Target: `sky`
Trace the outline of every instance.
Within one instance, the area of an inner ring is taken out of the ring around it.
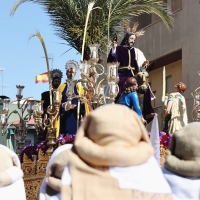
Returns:
[[[45,12],[42,6],[28,2],[21,4],[13,16],[10,16],[10,12],[15,0],[0,0],[0,95],[4,95],[9,97],[11,101],[16,100],[16,94],[17,92],[16,85],[21,85],[25,86],[23,93],[23,98],[30,97],[37,100],[41,100],[41,93],[49,89],[48,83],[35,83],[35,79],[36,75],[47,72],[47,67],[42,46],[38,38],[34,37],[29,40],[30,36],[39,31],[43,38],[45,43],[49,59],[50,69],[60,69],[63,73],[63,77],[62,82],[65,82],[66,75],[65,66],[66,62],[72,59],[78,62],[80,61],[80,55],[77,51],[73,49],[65,53],[70,48],[65,41],[61,39],[57,36],[53,26],[51,24],[50,17]]]

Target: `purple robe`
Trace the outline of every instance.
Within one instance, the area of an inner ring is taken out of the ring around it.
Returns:
[[[147,90],[144,95],[143,104],[143,109],[142,111],[144,119],[145,117],[145,116],[149,114],[154,113],[154,110],[151,103],[151,93],[149,88],[148,86]],[[153,118],[149,118],[151,119],[146,119],[147,123],[151,122]]]
[[[136,68],[133,70],[134,74],[137,74],[139,72],[139,68],[137,63],[135,54],[135,50],[132,46],[132,48],[124,46],[117,46],[116,51],[115,53],[112,53],[112,48],[110,51],[107,61],[108,63],[115,62],[119,62],[119,68],[122,67],[128,67],[129,65],[129,54],[128,52],[130,48],[130,64],[132,68]],[[116,98],[116,103],[123,91],[124,85],[128,77],[133,77],[131,70],[127,69],[118,69],[119,80],[118,84],[119,88],[119,92]],[[151,97],[150,90],[149,87],[144,95],[143,106],[143,115],[144,117],[149,114],[154,112],[153,108],[151,104]],[[153,118],[152,119],[148,119],[147,122],[150,122]]]
[[[135,59],[135,49],[133,48],[127,48],[123,46],[117,46],[116,51],[115,53],[112,53],[112,49],[110,50],[110,54],[109,54],[107,62],[109,63],[112,62],[119,62],[119,68],[122,67],[128,67],[129,65],[129,55],[128,53],[129,49],[130,49],[130,63],[131,67],[135,68],[135,70],[133,70],[134,74],[138,73],[139,70],[138,67],[137,63]],[[119,69],[118,72],[119,80],[118,84],[119,88],[119,92],[117,98],[116,96],[116,101],[118,100],[120,96],[123,91],[123,88],[126,81],[128,77],[133,77],[131,70],[127,69]]]

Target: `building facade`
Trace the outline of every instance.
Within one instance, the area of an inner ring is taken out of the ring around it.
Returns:
[[[174,16],[174,30],[168,31],[163,22],[153,15],[144,15],[133,19],[133,21],[138,21],[140,25],[139,29],[144,29],[146,34],[136,40],[135,46],[143,51],[147,59],[151,61],[156,61],[155,64],[150,73],[150,81],[152,89],[156,95],[156,99],[153,103],[155,108],[159,108],[162,104],[161,98],[162,94],[162,78],[163,66],[166,66],[166,93],[174,92],[173,91],[174,84],[180,81],[184,82],[187,86],[187,89],[184,94],[186,101],[189,121],[192,121],[191,113],[193,108],[193,98],[191,94],[199,85],[199,76],[197,72],[200,68],[200,0],[194,0],[186,1],[180,0],[167,0],[168,6],[171,6]],[[160,108],[155,110],[160,114],[161,114]]]

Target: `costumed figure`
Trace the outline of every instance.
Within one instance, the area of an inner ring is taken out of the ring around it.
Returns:
[[[188,124],[187,112],[185,99],[183,95],[182,95],[186,89],[186,85],[182,82],[178,82],[174,87],[174,93],[171,93],[168,98],[167,101],[167,106],[164,115],[165,120],[164,125],[164,129],[162,130],[168,133],[174,133],[174,132],[179,130],[184,126]]]
[[[52,83],[52,87],[53,89],[57,89],[59,86],[61,82],[62,76],[63,78],[63,74],[60,69],[55,69],[50,72]],[[43,116],[44,118],[44,114],[48,114],[47,111],[47,109],[50,105],[50,92],[48,91],[46,91],[41,94],[41,100],[45,101],[43,103],[43,109],[44,113]],[[39,135],[39,139],[38,137],[39,142],[45,140],[46,138],[47,129],[44,130],[46,131],[42,131]],[[57,128],[56,131],[57,129],[56,134],[56,138],[59,134],[59,124],[60,124],[58,119],[57,118],[54,122],[54,127]],[[53,93],[52,96],[53,98]]]
[[[169,186],[162,173],[161,169],[153,155],[154,151],[143,124],[137,114],[125,106],[109,104],[101,107],[93,111],[86,116],[77,133],[73,147],[70,149],[65,145],[66,147],[61,146],[54,152],[47,166],[46,175],[43,181],[40,192],[40,197],[45,196],[45,199],[80,200],[120,200],[124,199],[129,200],[137,199],[144,200],[151,199],[168,200],[172,200],[172,194]],[[114,120],[115,126],[112,125]]]
[[[80,102],[80,109],[79,111],[78,104],[78,98],[73,98],[77,95],[81,95],[85,92],[84,91],[82,87],[74,78],[78,69],[78,64],[75,60],[71,60],[66,63],[65,69],[66,67],[66,72],[67,78],[66,82],[62,84],[59,86],[61,103],[60,120],[60,134],[64,134],[75,135],[77,130],[77,124],[79,121],[77,122],[77,119],[81,119],[83,116],[89,112],[89,108],[88,105],[84,100]],[[68,94],[71,94],[72,99],[69,105],[67,101],[68,99]],[[66,106],[71,106],[68,110],[65,110]],[[79,113],[78,115],[76,114]]]
[[[143,53],[139,49],[134,47],[134,45],[136,38],[144,34],[144,31],[140,31],[136,32],[137,28],[139,24],[138,23],[134,23],[134,25],[132,29],[132,33],[131,30],[130,26],[126,23],[127,32],[119,47],[118,44],[117,39],[114,39],[112,48],[108,57],[107,62],[110,63],[115,62],[119,62],[118,74],[119,78],[118,87],[119,85],[119,92],[117,97],[116,98],[116,102],[117,102],[123,90],[124,85],[128,77],[135,77],[137,73],[142,71],[142,70],[146,69],[148,61],[146,59]],[[152,118],[153,118],[154,112],[154,111],[151,104],[151,97],[154,96],[151,91],[149,86],[147,84],[147,90],[146,88],[144,92],[143,90],[144,95],[143,100],[143,115],[145,119]]]
[[[23,178],[23,172],[21,169],[21,165],[18,156],[12,151],[5,146],[0,144],[0,161],[1,159],[0,166],[0,199],[3,200],[14,200],[12,199],[19,200],[25,200],[26,198],[24,183]]]
[[[89,89],[86,94],[86,98],[90,103],[92,100],[92,96],[93,92],[91,87],[90,90]],[[92,70],[89,74],[89,80],[94,86],[95,81],[94,76],[95,76],[95,72],[93,71]],[[92,111],[93,109],[92,105],[89,105],[88,103],[89,111]]]
[[[124,105],[134,110],[142,120],[143,123],[146,123],[146,121],[144,120],[140,106],[140,104],[137,92],[138,87],[137,80],[135,78],[131,77],[127,79],[124,86],[124,89],[118,101],[119,104]]]
[[[175,199],[182,200],[199,200],[200,188],[200,169],[199,165],[200,161],[200,146],[199,144],[200,136],[199,132],[200,128],[200,122],[194,122],[187,125],[178,131],[174,133],[168,151],[164,165],[162,168],[163,173],[171,188]]]
[[[59,86],[61,82],[62,76],[63,78],[63,73],[60,71],[62,70],[56,69],[53,70],[49,73],[51,74],[52,86],[53,89],[57,89]],[[42,93],[41,96],[42,98],[40,99],[44,101],[43,105],[43,109],[46,114],[47,110],[47,109],[50,104],[50,98],[49,91],[46,91]]]

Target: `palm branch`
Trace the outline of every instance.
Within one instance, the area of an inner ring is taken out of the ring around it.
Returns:
[[[123,24],[130,20],[130,17],[134,16],[138,16],[144,13],[153,13],[159,16],[163,22],[169,30],[173,28],[173,16],[171,11],[169,7],[161,0],[156,1],[154,0],[96,0],[94,7],[101,7],[101,9],[97,9],[93,10],[90,14],[87,30],[86,38],[85,43],[86,46],[91,43],[96,43],[100,44],[102,48],[108,47],[108,38],[114,37],[117,34],[122,34],[118,28]],[[26,2],[30,2],[42,5],[44,8],[46,13],[50,16],[51,24],[54,28],[57,36],[58,36],[65,41],[72,47],[81,53],[86,17],[88,5],[92,0],[17,0],[14,4],[11,10],[11,16],[15,13],[18,7],[22,4]]]
[[[29,39],[30,39],[36,36],[39,39],[44,51],[46,62],[48,74],[49,90],[50,92],[51,90],[51,86],[52,88],[51,82],[50,69],[49,65],[49,61],[47,52],[46,48],[45,43],[41,34],[39,33],[41,32],[36,32],[35,34],[31,35]],[[50,98],[50,105],[52,105],[52,94],[53,93],[49,92]]]

